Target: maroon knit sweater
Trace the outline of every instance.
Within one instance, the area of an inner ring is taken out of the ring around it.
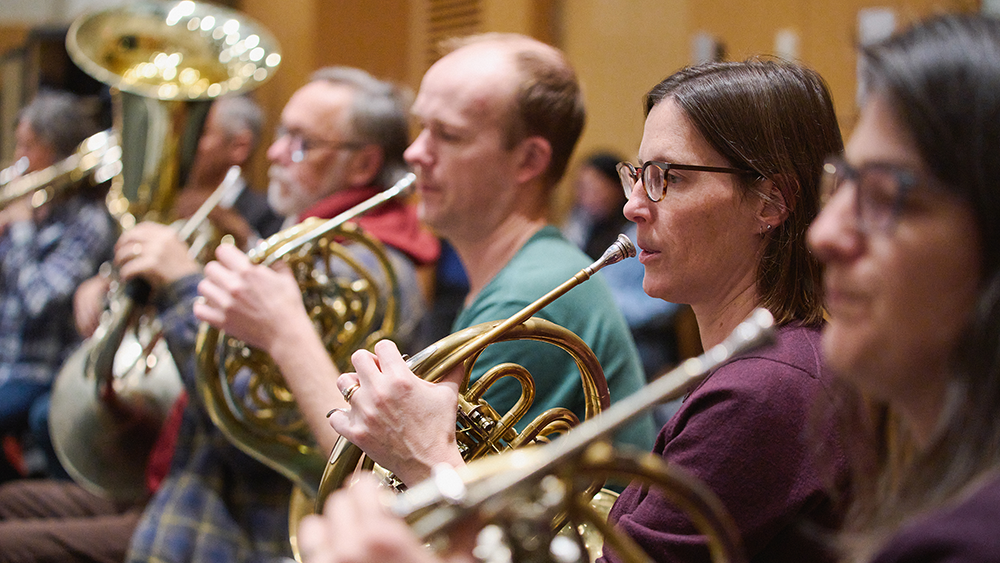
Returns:
[[[720,498],[738,524],[749,560],[764,562],[819,562],[833,560],[820,543],[821,531],[837,524],[839,516],[828,493],[832,483],[846,483],[847,466],[833,424],[818,424],[816,401],[830,401],[827,376],[823,374],[820,355],[819,329],[790,325],[780,328],[776,345],[736,358],[715,371],[686,398],[678,413],[661,429],[653,451],[671,463],[678,464],[708,485]],[[685,515],[656,492],[633,484],[625,490],[610,513],[610,520],[635,540],[656,561],[711,561],[704,540]],[[618,561],[611,549],[605,549],[605,561]]]

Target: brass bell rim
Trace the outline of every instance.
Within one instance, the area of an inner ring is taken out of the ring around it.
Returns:
[[[211,100],[221,96],[241,94],[254,89],[272,78],[281,62],[279,42],[263,24],[236,10],[192,0],[179,0],[168,2],[150,1],[88,12],[74,20],[66,34],[66,47],[71,60],[87,74],[117,90],[164,101],[184,101]],[[194,67],[186,67],[164,76],[147,77],[143,82],[125,75],[129,72],[136,73],[141,64],[155,65],[154,61],[146,61],[126,67],[126,72],[117,72],[97,60],[97,49],[108,47],[109,38],[118,41],[137,37],[135,33],[126,33],[140,27],[137,22],[149,22],[149,27],[159,26],[156,31],[175,26],[179,31],[205,31],[219,49],[216,60],[210,62],[223,66],[215,74],[226,77],[226,81],[203,83],[201,79],[185,85],[184,73]],[[233,78],[225,67],[240,67],[239,77]],[[82,37],[101,38],[101,45],[88,44]],[[237,35],[246,39],[256,37],[248,43],[228,39]],[[206,22],[219,22],[219,25],[206,25]],[[228,24],[230,33],[224,29]]]

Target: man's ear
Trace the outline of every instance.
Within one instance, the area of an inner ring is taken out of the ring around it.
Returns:
[[[383,151],[378,145],[370,144],[356,150],[352,157],[347,173],[348,184],[352,186],[361,187],[371,185],[382,168],[384,158]]]
[[[548,140],[536,135],[527,138],[521,141],[516,149],[519,153],[515,178],[518,183],[527,183],[544,174],[550,165],[552,156],[552,148]]]
[[[231,165],[238,165],[242,166],[250,157],[253,147],[253,136],[250,131],[244,130],[232,136],[229,145],[230,149]]]
[[[793,201],[792,196],[798,188],[796,181],[787,175],[780,174],[770,178],[762,180],[753,188],[760,201],[758,208],[757,215],[763,229],[768,230],[775,229],[786,220],[794,205],[790,206],[788,202]]]

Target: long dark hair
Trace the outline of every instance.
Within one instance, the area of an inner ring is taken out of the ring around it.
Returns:
[[[820,176],[825,157],[843,151],[843,142],[828,88],[818,73],[796,64],[777,60],[750,60],[743,62],[709,63],[683,69],[656,85],[646,96],[645,113],[665,99],[671,99],[682,109],[709,144],[728,161],[728,166],[756,171],[758,178],[743,180],[744,196],[754,194],[754,185],[762,178],[771,180],[783,195],[789,212],[788,217],[769,234],[765,250],[757,267],[756,280],[763,304],[781,324],[796,320],[815,325],[823,319],[821,266],[806,246],[806,229],[818,213]]]
[[[897,119],[908,131],[930,173],[974,210],[982,249],[982,277],[978,302],[960,343],[955,347],[949,366],[949,380],[943,411],[927,447],[913,453],[901,468],[892,464],[902,458],[896,444],[870,458],[882,467],[877,481],[867,476],[867,489],[859,489],[845,528],[844,547],[852,560],[868,560],[882,543],[910,519],[956,499],[1000,468],[1000,259],[1000,161],[1000,21],[977,15],[948,15],[926,20],[905,32],[861,51],[863,95],[885,101]]]

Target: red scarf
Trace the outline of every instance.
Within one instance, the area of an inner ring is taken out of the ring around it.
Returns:
[[[440,254],[440,241],[420,224],[414,205],[405,203],[397,199],[392,199],[354,219],[363,230],[382,242],[406,254],[418,265],[425,265],[435,262]],[[351,189],[333,194],[322,200],[299,216],[299,222],[309,217],[331,218],[376,195],[381,191],[377,187],[370,187]]]
[[[161,483],[168,475],[180,428],[183,418],[183,413],[188,401],[187,393],[182,391],[171,407],[164,421],[157,439],[149,455],[145,472],[146,488],[151,495],[156,492]]]

